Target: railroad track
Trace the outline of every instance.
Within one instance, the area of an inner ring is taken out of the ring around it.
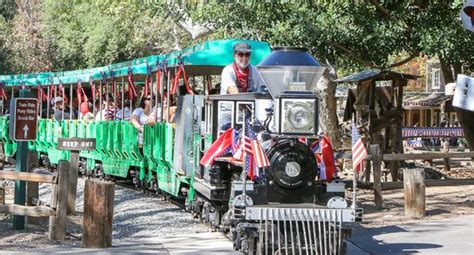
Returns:
[[[185,206],[184,201],[176,200],[171,197],[161,193],[143,189],[135,186],[132,182],[125,180],[107,180],[105,181],[110,181],[121,187],[122,187],[136,191],[141,192],[142,194],[151,196],[161,198],[172,204],[181,208],[181,209],[185,209]],[[87,178],[85,177],[80,177],[83,178]]]

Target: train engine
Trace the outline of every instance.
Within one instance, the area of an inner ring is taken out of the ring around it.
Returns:
[[[344,197],[345,191],[344,183],[333,177],[320,178],[320,170],[310,145],[312,140],[318,139],[318,124],[319,99],[311,90],[322,75],[324,68],[305,49],[282,47],[277,48],[256,67],[266,84],[253,92],[228,95],[212,95],[205,98],[203,133],[212,134],[214,144],[224,142],[219,139],[231,132],[231,147],[222,156],[216,157],[211,167],[203,167],[195,174],[194,186],[199,198],[189,203],[189,207],[199,212],[206,221],[227,232],[233,241],[235,249],[245,253],[260,254],[343,254],[343,240],[346,233],[345,223],[361,219],[361,213],[354,205],[350,207]],[[268,162],[264,167],[258,167],[257,156]],[[260,156],[254,148],[260,148]]]

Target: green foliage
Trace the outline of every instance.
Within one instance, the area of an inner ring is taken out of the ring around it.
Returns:
[[[327,60],[345,72],[350,72],[369,67],[387,68],[393,64],[391,56],[403,53],[409,56],[415,56],[422,52],[432,56],[439,56],[451,64],[459,63],[471,68],[474,47],[467,47],[474,44],[473,34],[463,29],[459,21],[459,12],[462,5],[462,0],[448,1],[417,1],[406,0],[402,1],[313,1],[291,2],[286,1],[272,2],[238,2],[212,3],[188,9],[194,19],[214,25],[217,29],[216,36],[220,38],[237,37],[266,40],[275,45],[281,44],[308,47],[319,60]]]
[[[18,3],[30,3],[26,0],[13,0],[5,0],[0,3],[0,55],[2,72],[13,71],[69,70],[104,65],[168,51],[209,39],[242,38],[268,41],[272,45],[285,45],[306,47],[322,62],[328,61],[338,69],[340,75],[364,69],[377,67],[384,68],[390,67],[394,62],[404,60],[394,56],[417,56],[422,53],[432,56],[439,56],[444,63],[455,65],[463,65],[466,71],[474,70],[473,51],[474,34],[463,29],[459,20],[459,13],[463,0],[443,1],[413,0],[387,1],[383,0],[351,1],[212,1],[208,2],[193,0],[186,1],[90,0],[30,0],[40,4],[35,25],[28,23],[30,8],[19,12]],[[176,25],[176,21],[189,17],[195,22],[207,27],[212,26],[215,32],[194,42]],[[31,64],[33,58],[40,64]]]
[[[9,34],[10,34],[10,28],[8,24],[3,16],[0,16],[0,74],[4,74],[8,73],[8,63],[6,62],[8,49],[5,44]]]
[[[1,0],[0,3],[0,13],[2,17],[2,19],[7,21],[12,20],[16,13],[15,2],[15,0]]]
[[[55,59],[55,69],[60,70],[99,66],[164,52],[171,50],[179,43],[186,41],[184,33],[180,31],[175,34],[174,23],[162,16],[157,16],[151,9],[137,1],[82,1],[78,2],[49,0],[44,0],[43,5],[43,20],[45,27],[44,34],[53,45],[57,52]]]

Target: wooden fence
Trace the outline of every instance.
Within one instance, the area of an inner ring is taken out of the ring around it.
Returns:
[[[400,189],[404,188],[403,182],[382,182],[381,174],[382,172],[382,161],[392,161],[415,160],[423,160],[444,159],[445,165],[449,163],[449,159],[458,158],[474,158],[474,152],[435,152],[415,154],[382,154],[381,150],[379,145],[369,145],[369,155],[368,159],[372,164],[373,182],[365,181],[357,181],[357,187],[364,189],[369,189],[374,191],[374,201],[377,209],[382,209],[383,205],[382,191],[387,190]],[[425,180],[425,187],[442,186],[474,185],[474,179],[446,179],[444,180]],[[446,170],[450,170],[449,166]]]
[[[10,204],[0,205],[0,213],[3,213],[33,217],[49,217],[49,227],[48,236],[50,240],[65,240],[65,231],[67,207],[68,181],[69,179],[69,161],[60,160],[58,166],[56,175],[51,175],[26,172],[6,171],[4,170],[0,171],[0,179],[24,181],[31,183],[43,183],[52,184],[51,195],[51,201],[50,206],[38,206]]]

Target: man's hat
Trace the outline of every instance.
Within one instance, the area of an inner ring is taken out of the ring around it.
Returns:
[[[251,48],[251,47],[248,43],[244,42],[238,42],[240,43],[236,43],[233,48],[234,50],[234,52],[238,52],[247,53],[252,51]]]
[[[63,98],[61,97],[54,97],[51,101],[51,105],[53,105],[53,107],[56,103],[64,101],[63,100]]]

